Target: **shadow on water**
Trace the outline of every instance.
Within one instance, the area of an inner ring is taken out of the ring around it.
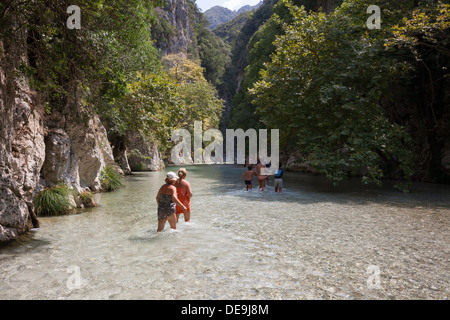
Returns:
[[[19,252],[23,254],[30,253],[42,248],[50,245],[52,242],[42,239],[35,239],[34,235],[34,231],[30,231],[16,238],[4,243],[0,242],[0,258],[2,254],[18,253]]]

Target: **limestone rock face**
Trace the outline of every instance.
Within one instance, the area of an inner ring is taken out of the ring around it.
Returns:
[[[158,145],[155,141],[154,143],[146,141],[137,134],[131,134],[127,136],[126,142],[128,151],[127,153],[129,165],[132,171],[158,171],[164,169],[164,165],[163,161],[162,156],[158,148]]]
[[[78,161],[73,149],[71,141],[69,137],[65,131],[61,129],[50,129],[45,139],[46,149],[46,155],[44,164],[41,172],[43,177],[45,177],[46,184],[51,185],[55,185],[59,183],[63,183],[71,187],[77,191],[80,187],[79,180]]]
[[[116,166],[114,160],[111,146],[108,139],[106,130],[97,116],[92,117],[85,122],[79,119],[70,118],[66,121],[61,116],[55,115],[46,120],[49,127],[46,139],[46,145],[47,147],[45,161],[41,174],[41,186],[51,186],[60,183],[66,184],[79,193],[88,189],[92,191],[100,191],[101,187],[100,178],[101,171],[108,165]]]
[[[126,137],[121,135],[113,135],[110,139],[113,150],[113,154],[115,162],[117,163],[126,175],[131,175],[132,171],[129,165],[128,157],[128,153],[126,143]]]
[[[112,149],[108,140],[106,130],[100,121],[98,117],[92,117],[87,124],[81,123],[71,122],[71,124],[66,130],[72,142],[74,152],[78,160],[78,165],[80,184],[81,188],[89,188],[93,191],[98,191],[101,189],[100,176],[102,169],[107,165],[115,165]]]
[[[27,231],[33,225],[37,226],[38,222],[35,217],[32,203],[34,190],[39,180],[39,175],[45,156],[45,148],[42,116],[37,110],[34,100],[34,93],[32,93],[26,80],[17,76],[18,65],[23,61],[23,50],[20,44],[20,37],[15,43],[6,43],[0,36],[0,52],[5,52],[0,58],[0,187],[0,242],[9,240]]]
[[[186,53],[190,44],[191,44],[194,32],[193,27],[190,21],[189,13],[188,0],[167,0],[166,5],[162,8],[157,8],[156,10],[159,16],[163,18],[172,26],[173,34],[170,38],[162,42],[158,40],[158,47],[165,54],[177,53],[182,52]]]
[[[20,23],[14,15],[4,16],[8,29],[0,33],[0,242],[10,240],[28,231],[32,227],[38,227],[39,223],[34,212],[33,198],[41,188],[63,182],[79,192],[89,188],[94,191],[100,190],[100,173],[106,165],[115,165],[111,147],[109,143],[106,130],[98,117],[90,115],[83,116],[80,105],[76,101],[77,97],[69,97],[68,102],[72,107],[67,114],[44,115],[39,93],[32,91],[27,78],[19,71],[21,66],[28,64],[27,49],[27,28],[19,28]],[[10,32],[14,32],[14,37],[4,36]]]

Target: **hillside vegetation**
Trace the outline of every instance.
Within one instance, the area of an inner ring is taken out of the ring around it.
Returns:
[[[261,6],[262,2],[254,6],[246,5],[235,11],[229,9],[224,7],[219,6],[215,6],[207,10],[204,14],[207,19],[209,23],[209,29],[212,30],[216,28],[216,27],[233,19],[239,15],[243,13],[252,11],[256,9]]]
[[[369,1],[361,0],[327,1],[327,5],[336,8],[328,13],[322,12],[319,8],[325,1],[265,1],[262,7],[250,14],[218,27],[214,32],[232,45],[232,62],[224,77],[226,86],[223,91],[229,104],[228,112],[223,120],[224,127],[243,128],[276,128],[281,130],[281,143],[286,157],[296,152],[299,161],[304,162],[337,183],[351,175],[363,176],[365,182],[380,182],[383,177],[407,180],[414,179],[437,182],[450,182],[450,150],[449,52],[449,1],[404,1],[393,4],[389,1]],[[371,4],[382,8],[382,28],[371,30],[365,25],[368,18],[367,9]]]

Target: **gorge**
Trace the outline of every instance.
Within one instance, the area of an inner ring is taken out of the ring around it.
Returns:
[[[114,0],[108,6],[86,0],[79,2],[83,21],[81,29],[66,29],[68,0],[39,1],[31,3],[9,0],[0,4],[0,128],[0,242],[6,242],[40,226],[33,201],[42,190],[63,184],[72,190],[70,201],[74,207],[84,208],[81,194],[103,192],[102,178],[105,168],[111,168],[123,176],[138,171],[160,171],[172,162],[168,139],[173,129],[192,129],[195,121],[203,121],[203,129],[221,128],[263,129],[281,128],[281,159],[287,170],[326,175],[337,183],[348,176],[362,176],[377,182],[384,178],[448,184],[450,175],[448,44],[448,5],[445,1],[431,8],[420,1],[408,1],[387,7],[387,1],[377,1],[391,25],[373,34],[364,28],[369,1],[297,0],[291,4],[304,5],[305,12],[283,1],[265,0],[256,8],[210,30],[207,20],[193,0],[139,1]],[[420,9],[431,13],[420,16]]]

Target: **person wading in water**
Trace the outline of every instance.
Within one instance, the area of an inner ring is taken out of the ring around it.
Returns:
[[[180,215],[184,213],[185,222],[190,223],[190,200],[193,196],[190,184],[189,182],[185,180],[187,175],[187,169],[181,168],[178,172],[178,179],[175,185],[177,192],[177,196],[181,203],[186,207],[186,211],[183,210],[183,208],[177,205],[176,208],[176,221],[178,222]]]
[[[256,172],[257,178],[259,185],[259,190],[264,191],[266,191],[265,190],[267,175],[262,175],[262,168],[266,168],[266,165],[260,162],[258,159],[256,167]]]
[[[185,213],[188,209],[180,202],[177,196],[177,191],[174,185],[177,181],[177,175],[173,172],[168,172],[165,181],[166,183],[160,188],[158,193],[156,199],[158,206],[158,227],[157,232],[162,232],[164,228],[167,221],[169,222],[171,229],[176,230],[176,218],[175,214],[176,210],[176,205],[179,205]]]

